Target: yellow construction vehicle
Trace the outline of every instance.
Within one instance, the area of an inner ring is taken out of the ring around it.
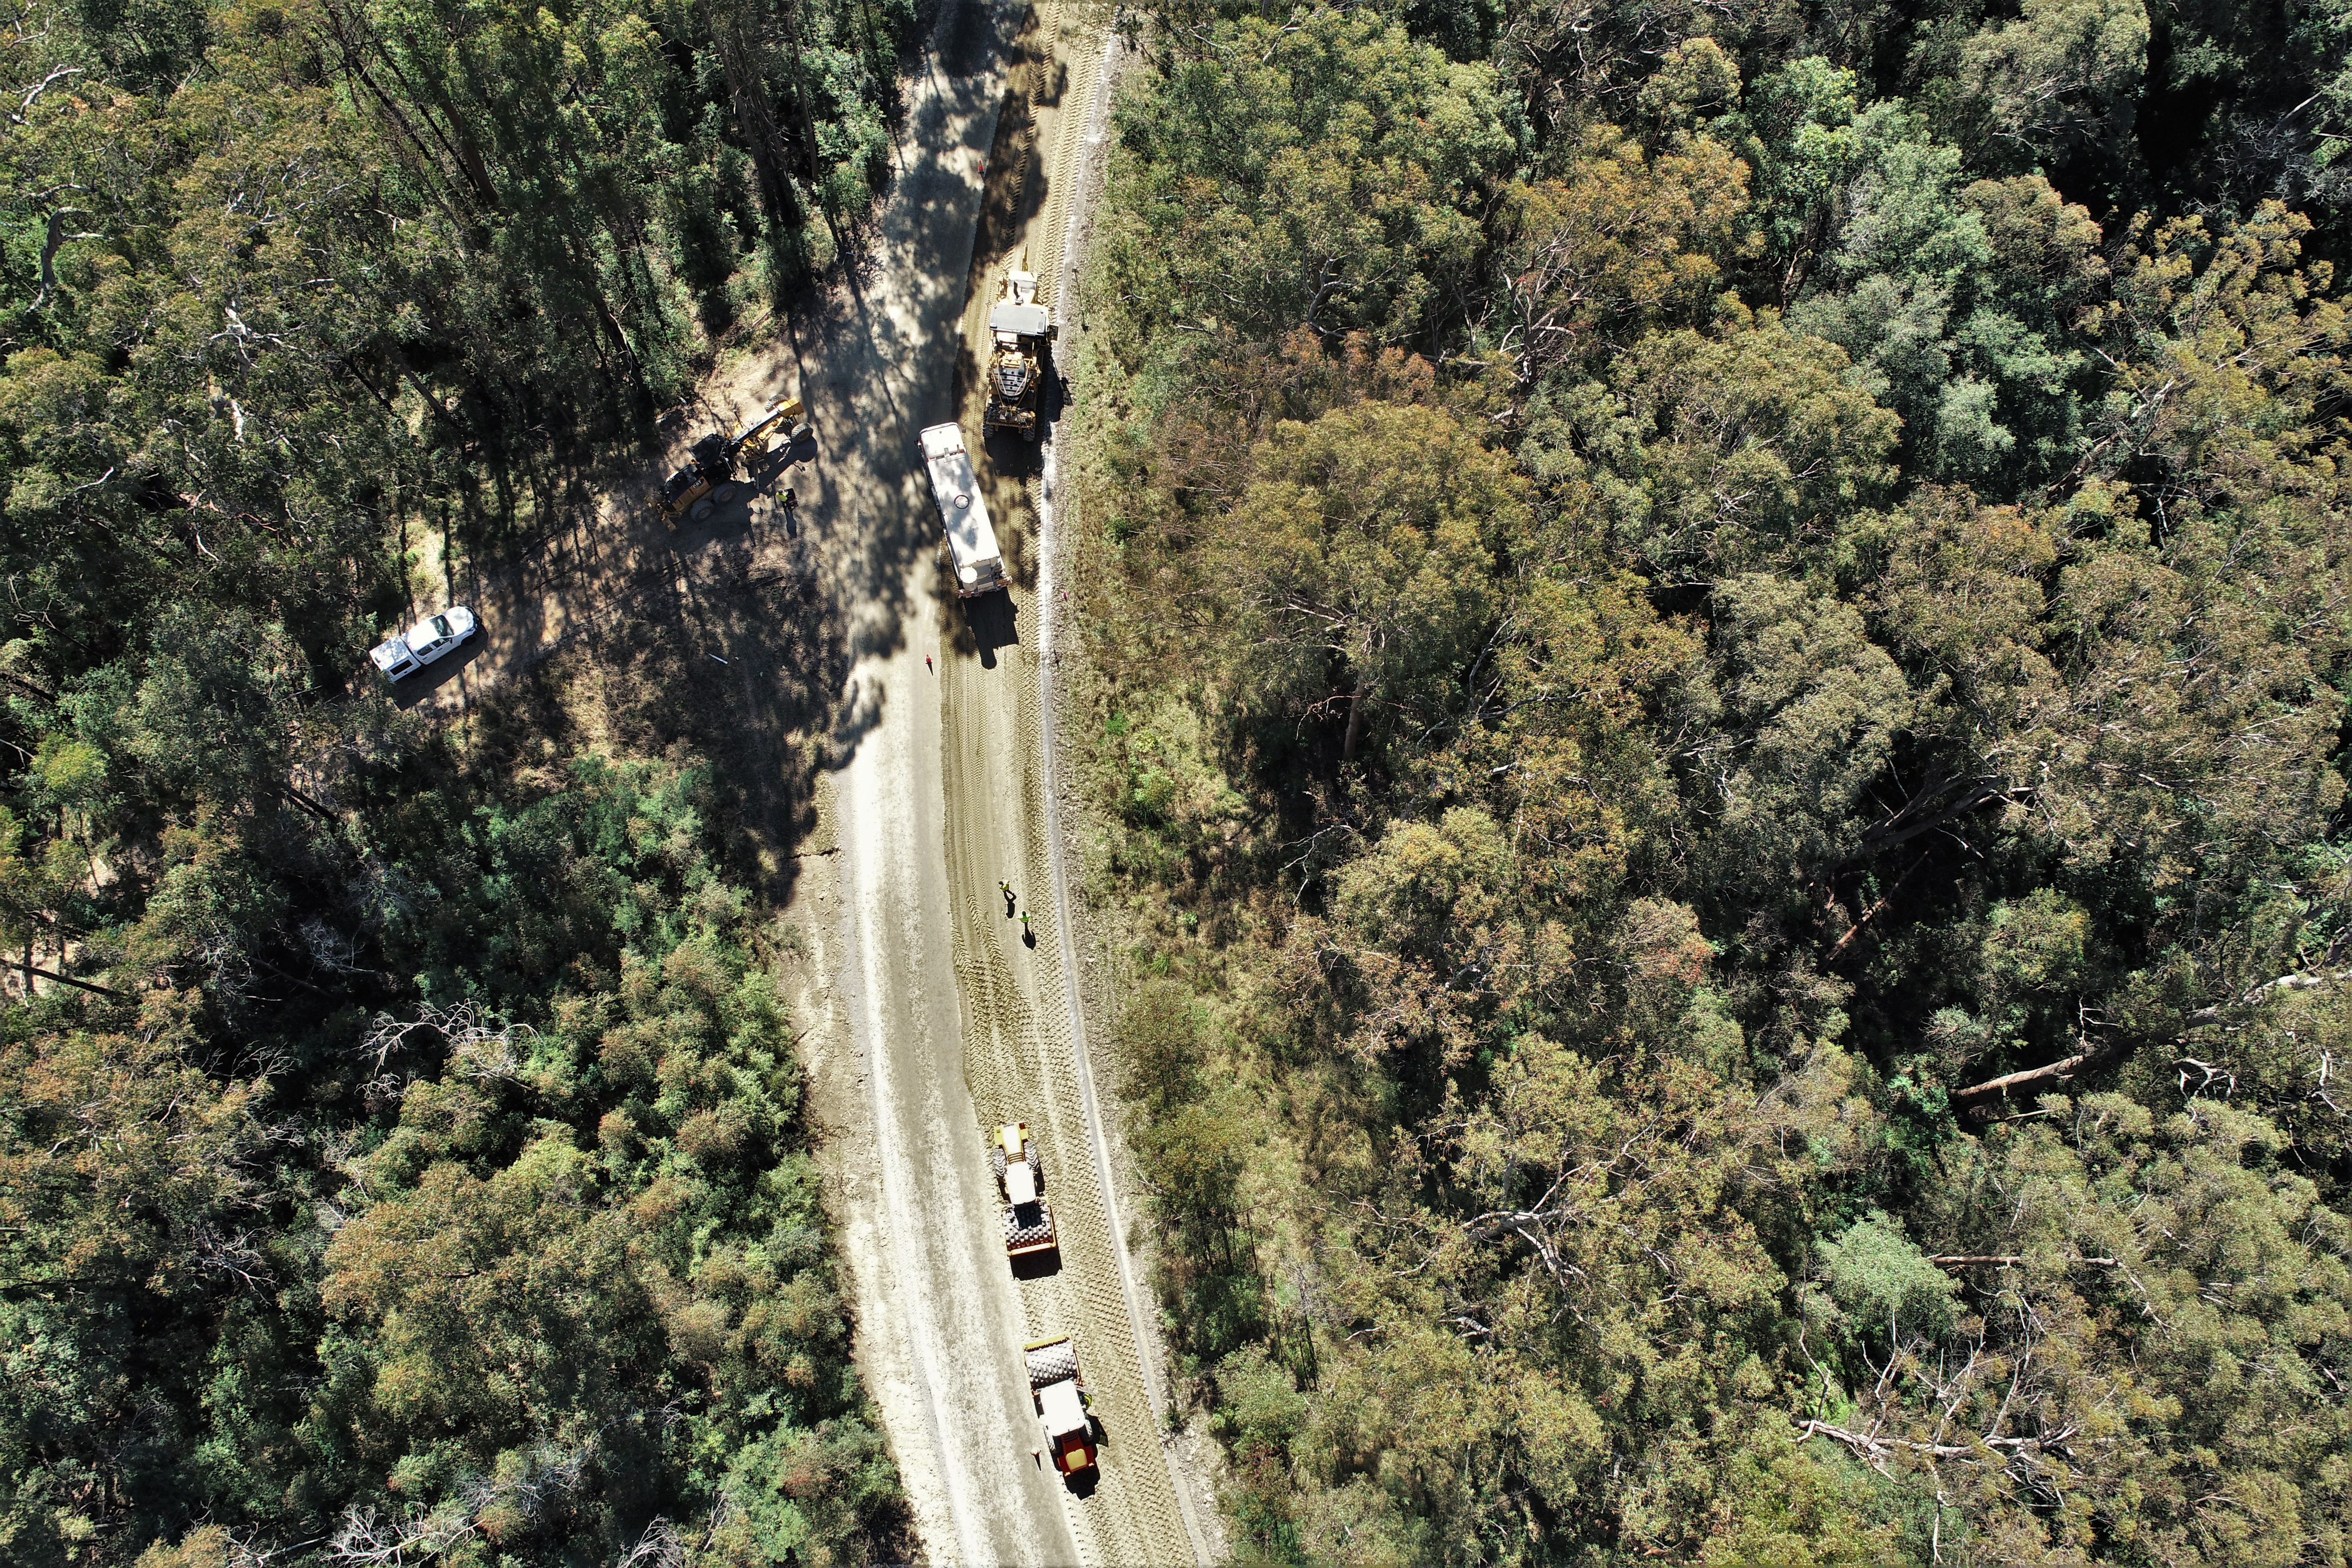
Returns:
[[[1025,269],[1025,252],[1023,266],[1009,272],[1001,287],[1000,298],[991,310],[988,322],[992,346],[987,371],[988,397],[983,429],[1016,431],[1034,443],[1044,431],[1041,408],[1046,348],[1057,335],[1049,310],[1035,301],[1036,278]]]
[[[1005,1243],[1009,1258],[1053,1252],[1058,1246],[1051,1212],[1045,1199],[1042,1157],[1035,1142],[1029,1138],[1025,1123],[1001,1124],[989,1138],[991,1159],[1003,1205]]]
[[[799,422],[805,410],[802,400],[795,396],[774,405],[733,437],[714,431],[695,443],[688,463],[665,480],[658,504],[662,515],[673,530],[682,519],[702,521],[738,493],[734,469],[740,457],[762,455],[780,443],[788,446],[807,435],[810,426]]]
[[[787,447],[808,435],[810,427],[803,420],[804,406],[801,399],[794,396],[772,405],[735,437],[731,444],[738,456],[759,456],[767,452],[781,440]]]

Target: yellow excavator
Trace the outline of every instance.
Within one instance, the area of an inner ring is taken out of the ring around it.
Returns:
[[[660,513],[674,531],[682,520],[702,521],[738,493],[735,471],[739,458],[761,455],[779,444],[789,446],[808,435],[810,426],[803,422],[803,402],[796,396],[773,405],[734,436],[714,431],[695,443],[688,462],[664,482],[658,502]]]

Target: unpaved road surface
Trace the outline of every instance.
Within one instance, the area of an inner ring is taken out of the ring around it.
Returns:
[[[1001,101],[1003,58],[1020,12],[1004,5],[946,12],[929,69],[916,80],[900,161],[868,279],[801,343],[802,393],[826,441],[817,492],[803,508],[850,619],[851,666],[843,695],[817,853],[837,851],[798,886],[791,913],[811,934],[819,994],[801,1001],[817,1112],[830,1125],[836,1202],[858,1323],[857,1359],[882,1412],[928,1556],[940,1563],[1053,1563],[1082,1561],[1057,1479],[1037,1461],[1038,1434],[1019,1354],[1029,1335],[1004,1258],[990,1177],[964,1079],[945,878],[939,658],[944,648],[934,521],[915,455],[919,428],[952,416],[958,334],[985,159]]]
[[[1002,602],[976,601],[941,672],[947,876],[966,1077],[980,1125],[1025,1121],[1041,1144],[1061,1247],[1059,1268],[1024,1274],[1017,1284],[1029,1337],[1075,1334],[1105,1436],[1099,1489],[1072,1511],[1082,1560],[1111,1563],[1192,1562],[1196,1532],[1161,1445],[1152,1368],[1137,1352],[1139,1300],[1118,1244],[1120,1214],[1087,1085],[1089,1068],[1070,965],[1076,952],[1054,850],[1053,782],[1046,765],[1053,616],[1060,589],[1039,526],[1052,471],[1040,448],[1002,436],[990,442],[984,487],[1001,531],[1019,540],[1020,583]],[[969,439],[979,437],[985,390],[975,369],[987,349],[986,315],[1005,270],[1025,263],[1070,337],[1066,236],[1099,117],[1105,38],[1092,7],[1039,5],[1013,48],[1008,100],[990,156],[992,177],[962,326],[966,356],[959,414]],[[1031,921],[1024,927],[999,892],[1007,880]]]
[[[982,449],[976,369],[986,305],[1008,260],[1027,253],[1049,301],[1060,303],[1068,218],[1102,105],[1103,7],[1051,5],[992,14],[986,63],[940,48],[943,69],[925,79],[871,285],[803,351],[810,367],[856,362],[861,343],[890,344],[848,377],[830,367],[801,384],[828,443],[824,517],[863,531],[840,570],[868,574],[856,614],[835,772],[793,914],[814,936],[814,994],[802,1002],[819,1114],[829,1122],[865,1372],[881,1406],[928,1553],[938,1563],[1170,1564],[1196,1562],[1195,1536],[1160,1437],[1150,1366],[1139,1348],[1133,1275],[1118,1248],[1118,1210],[1089,1100],[1054,860],[1044,753],[1039,448],[1001,441]],[[976,456],[1017,588],[963,603],[945,590],[935,514],[914,455],[921,425],[961,418]],[[1026,1341],[1073,1334],[1099,1423],[1101,1463],[1093,1478],[1068,1485],[1044,1461],[1018,1349]],[[1006,1258],[982,1130],[1024,1121],[1040,1142],[1062,1250],[1055,1266],[1013,1272]],[[1007,879],[1031,919],[1026,933],[998,894]],[[922,127],[929,99],[939,105],[938,132]],[[987,160],[985,214],[974,172]]]

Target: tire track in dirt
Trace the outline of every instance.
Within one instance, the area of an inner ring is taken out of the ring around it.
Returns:
[[[1050,911],[1028,948],[996,895],[996,882],[1009,873],[1018,891],[1052,886],[1035,762],[1041,739],[1034,664],[1024,649],[1006,647],[992,671],[971,658],[952,660],[945,685],[949,867],[967,1076],[977,1114],[975,1142],[996,1121],[1026,1121],[1040,1144],[1061,1247],[1060,1268],[1018,1284],[1031,1339],[1073,1332],[1105,1437],[1098,1485],[1090,1496],[1071,1493],[1074,1531],[1091,1562],[1118,1564],[1184,1562],[1192,1556],[1135,1355],[1108,1217],[1092,1162],[1070,1030],[1059,1003],[1065,993]]]
[[[1081,906],[1071,895],[1065,861],[1076,848],[1062,821],[1057,731],[1061,720],[1061,646],[1074,631],[1063,575],[1076,503],[1059,490],[1058,445],[1048,443],[1033,492],[1039,531],[1039,587],[1044,611],[1036,639],[1041,661],[1037,713],[1042,828],[1055,907],[1065,920],[1055,952],[1063,988],[1059,1017],[1066,1026],[1097,1177],[1109,1205],[1108,1226],[1123,1244],[1122,1198],[1114,1175],[1112,1152],[1089,1067],[1089,1014],[1074,914]],[[1098,153],[1109,135],[1109,111],[1122,53],[1115,9],[1080,0],[1063,0],[1066,16],[1083,11],[1088,20],[1058,35],[1063,56],[1081,62],[1084,74],[1065,98],[1057,139],[1063,216],[1051,220],[1061,242],[1050,266],[1049,300],[1068,300],[1059,312],[1066,328],[1080,325],[1076,285],[1081,253],[1092,236],[1087,203],[1100,196],[1108,174]],[[1223,1556],[1207,1515],[1213,1506],[1172,1427],[1162,1427],[1161,1416],[1175,1415],[1163,1380],[1167,1357],[1155,1307],[1124,1244],[1114,1254],[1129,1332],[1192,1559],[1203,1568]]]
[[[1196,1558],[1170,1474],[1121,1281],[1118,1245],[1094,1156],[1067,1005],[1045,797],[1040,673],[1035,655],[1043,606],[1021,589],[947,609],[948,623],[963,625],[940,668],[942,755],[951,942],[975,1145],[997,1121],[1027,1121],[1040,1146],[1060,1244],[1059,1268],[1017,1282],[1030,1338],[1074,1334],[1104,1441],[1095,1487],[1066,1490],[1074,1536],[1087,1563],[1120,1565],[1191,1563]],[[1028,101],[1008,103],[991,163],[1008,188],[991,192],[963,328],[969,372],[986,347],[985,317],[1003,273],[1024,250],[1043,286],[1058,278],[1073,186],[1101,52],[1097,5],[1042,5],[1017,44],[1028,65],[1014,79]],[[982,449],[979,377],[968,374],[961,422],[977,455],[1009,558],[1037,561],[1035,450],[1007,440]],[[1032,943],[1005,914],[997,884],[1009,878],[1036,922]],[[1045,199],[1030,209],[1042,174]]]
[[[1039,299],[1060,313],[1064,238],[1069,230],[1071,197],[1085,177],[1079,153],[1102,64],[1102,47],[1115,7],[1076,0],[1057,0],[1045,7],[1045,31],[1055,57],[1066,63],[1067,76],[1060,82],[1055,105],[1055,133],[1045,203],[1032,231],[1045,253],[1031,257],[1031,270],[1038,275]]]

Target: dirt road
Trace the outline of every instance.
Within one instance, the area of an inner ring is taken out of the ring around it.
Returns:
[[[963,1079],[947,908],[937,658],[942,648],[932,519],[913,458],[919,428],[950,416],[957,336],[984,157],[1000,104],[1003,58],[1019,8],[949,7],[929,70],[919,77],[869,279],[802,345],[801,389],[827,447],[804,508],[838,604],[850,608],[852,664],[831,745],[834,765],[822,826],[839,854],[800,885],[792,913],[810,931],[824,993],[802,1004],[818,1113],[831,1124],[861,1368],[880,1405],[929,1555],[942,1563],[1068,1563],[1081,1558],[1055,1480],[1034,1458],[1038,1437],[1018,1354],[1027,1333],[1003,1257],[986,1165]]]
[[[1104,47],[1101,8],[999,14],[994,68],[946,69],[927,83],[953,134],[920,136],[884,219],[884,252],[870,290],[837,326],[852,339],[878,317],[906,322],[898,354],[868,362],[875,385],[803,386],[822,428],[841,433],[826,465],[825,517],[858,516],[877,542],[843,564],[868,574],[851,642],[855,652],[814,871],[794,900],[816,941],[813,972],[831,982],[802,1006],[820,1112],[834,1125],[847,1258],[860,1318],[859,1360],[882,1407],[928,1552],[940,1563],[1189,1563],[1199,1556],[1160,1435],[1110,1186],[1089,1111],[1051,847],[1040,675],[1038,451],[982,447],[974,376],[979,326],[1003,257],[1031,249],[1049,297],[1058,294],[1070,193],[1079,182]],[[952,598],[937,562],[937,525],[912,456],[919,426],[961,416],[1019,586],[965,604]],[[1100,1422],[1101,1463],[1095,1478],[1070,1487],[1042,1462],[1017,1349],[1026,1340],[1073,1333]],[[1005,1258],[982,1129],[999,1121],[1026,1121],[1040,1140],[1062,1247],[1057,1266],[1015,1277]],[[972,224],[981,194],[965,176],[985,153],[990,174],[976,256]],[[1030,941],[997,893],[1009,879],[1032,920]],[[810,366],[838,363],[844,342],[806,344]],[[961,213],[963,252],[955,255],[949,217]]]
[[[1115,1563],[1185,1562],[1195,1558],[1197,1533],[1160,1445],[1153,1369],[1139,1354],[1134,1284],[1118,1248],[1119,1213],[1087,1088],[1088,1063],[1070,966],[1075,956],[1055,858],[1046,736],[1051,667],[1046,661],[1055,578],[1039,522],[1049,473],[1045,451],[1000,436],[989,445],[985,483],[1001,531],[1020,540],[1021,583],[1003,602],[977,601],[941,672],[948,869],[967,1079],[981,1124],[1024,1120],[1041,1141],[1061,1243],[1061,1268],[1020,1280],[1021,1303],[1031,1336],[1076,1334],[1106,1436],[1099,1488],[1072,1512],[1083,1560]],[[969,440],[980,437],[984,391],[973,370],[986,349],[985,316],[1004,271],[1024,262],[1039,276],[1039,298],[1066,314],[1068,222],[1085,176],[1089,132],[1098,138],[1105,40],[1097,6],[1040,4],[1013,47],[1010,96],[991,153],[992,178],[963,325],[967,356],[961,418]],[[999,894],[1005,880],[1032,921],[1024,929]]]

